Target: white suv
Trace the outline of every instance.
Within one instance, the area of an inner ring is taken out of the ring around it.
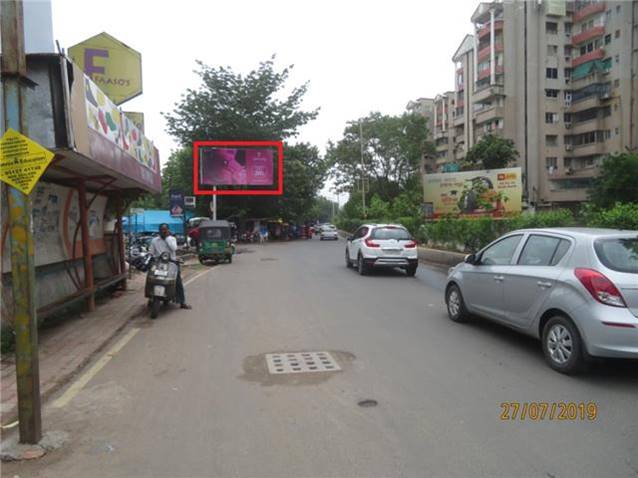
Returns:
[[[353,235],[348,237],[345,253],[345,259],[347,267],[357,266],[359,274],[364,275],[373,267],[402,267],[408,276],[414,276],[418,266],[418,257],[417,244],[408,231],[402,225],[382,224],[365,224],[358,228]]]

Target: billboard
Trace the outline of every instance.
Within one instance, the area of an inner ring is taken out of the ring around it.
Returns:
[[[171,217],[183,217],[185,208],[184,200],[184,196],[183,192],[175,190],[171,190],[169,193],[169,208]]]
[[[236,185],[245,186],[271,186],[273,182],[273,150],[265,148],[212,148],[201,151],[201,183],[205,185],[216,186]]]
[[[72,59],[117,106],[141,94],[142,90],[142,79],[141,54],[108,34],[103,32],[69,48],[69,55]]]
[[[448,215],[471,217],[489,216],[494,217],[502,217],[520,212],[522,204],[522,180],[520,167],[493,170],[483,170],[430,174],[425,174],[423,178],[424,184],[424,206],[432,210],[432,217],[436,218]]]

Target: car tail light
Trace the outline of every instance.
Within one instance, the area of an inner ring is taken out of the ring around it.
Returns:
[[[367,239],[364,241],[367,247],[376,248],[381,246],[370,239]]]
[[[417,244],[416,241],[410,240],[412,241],[410,241],[403,246],[406,248],[416,248]]]
[[[624,300],[615,285],[603,274],[593,269],[577,268],[574,272],[575,275],[589,292],[595,300],[607,305],[618,307],[626,307]]]

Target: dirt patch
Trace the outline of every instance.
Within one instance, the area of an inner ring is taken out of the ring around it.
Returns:
[[[283,374],[278,374],[274,375],[269,373],[265,357],[266,353],[247,357],[243,360],[243,369],[244,373],[238,377],[240,380],[259,383],[263,386],[288,386],[313,385],[325,382],[337,374],[344,373],[348,371],[356,357],[353,353],[342,351],[333,351],[329,351],[332,356],[338,363],[342,370],[341,371]],[[275,351],[270,353],[287,353],[290,351]]]

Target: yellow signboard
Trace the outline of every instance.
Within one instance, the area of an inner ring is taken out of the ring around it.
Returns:
[[[69,54],[72,59],[97,85],[115,104],[119,105],[141,94],[142,88],[141,54],[108,34],[103,32],[69,48]]]
[[[469,171],[433,174],[427,174],[423,175],[425,210],[432,211],[432,217],[436,218],[447,215],[462,216],[484,216],[501,217],[522,211],[522,180],[520,167],[502,169]]]
[[[50,163],[54,156],[53,153],[13,129],[8,129],[0,140],[0,180],[19,190],[25,194],[30,194],[35,185]]]

